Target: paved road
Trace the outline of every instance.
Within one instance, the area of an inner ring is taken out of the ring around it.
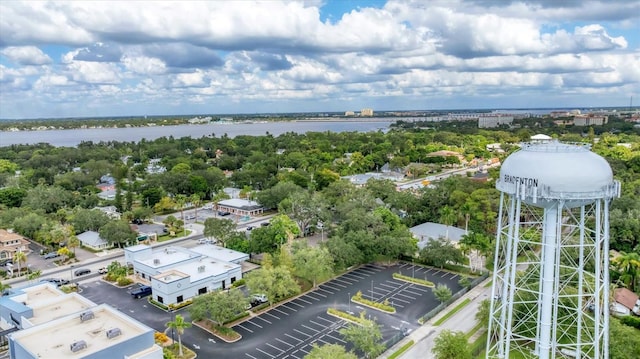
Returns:
[[[478,285],[436,316],[412,333],[405,339],[383,354],[379,359],[385,359],[410,339],[414,340],[415,344],[398,358],[405,359],[430,359],[436,357],[431,353],[434,343],[434,339],[438,336],[440,332],[446,329],[454,331],[462,331],[466,333],[473,329],[477,323],[475,319],[475,315],[482,300],[490,298],[491,292],[491,287],[484,286],[492,279],[490,277]],[[439,326],[431,325],[466,298],[471,299],[471,302]]]

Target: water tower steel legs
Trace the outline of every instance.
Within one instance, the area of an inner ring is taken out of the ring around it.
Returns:
[[[501,193],[497,237],[487,351],[487,358],[509,359],[509,354],[516,351],[526,358],[552,359],[569,357],[574,358],[608,358],[608,314],[609,302],[608,241],[608,200],[600,199],[582,206],[567,208],[562,200],[550,204],[543,209],[533,207],[523,202],[516,196],[511,196]]]

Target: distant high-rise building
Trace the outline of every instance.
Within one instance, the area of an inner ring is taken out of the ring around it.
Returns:
[[[574,126],[602,126],[608,122],[608,116],[584,115],[576,115],[574,118]]]
[[[374,115],[373,109],[367,108],[361,110],[361,116],[365,116],[370,117]]]
[[[355,116],[355,112],[353,111],[346,111],[345,114],[345,116]]]
[[[495,115],[489,116],[482,116],[478,117],[478,128],[492,128],[497,127],[501,125],[511,125],[513,121],[513,116]]]

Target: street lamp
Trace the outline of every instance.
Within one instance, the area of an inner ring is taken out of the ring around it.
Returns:
[[[73,281],[73,270],[74,266],[72,263],[70,266],[70,282]]]
[[[350,306],[351,300],[351,296],[349,292],[348,295],[348,313],[351,314]]]
[[[373,289],[373,285],[374,281],[372,279],[371,284],[371,292],[372,300],[375,301],[374,293]]]

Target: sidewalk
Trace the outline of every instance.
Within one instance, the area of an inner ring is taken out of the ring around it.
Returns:
[[[475,316],[481,301],[490,297],[491,287],[485,288],[485,285],[492,280],[491,276],[479,284],[419,328],[378,357],[380,359],[386,359],[411,340],[415,343],[398,358],[404,359],[425,359],[434,358],[431,349],[434,344],[434,339],[444,330],[461,331],[466,333],[472,330],[477,323]],[[472,301],[469,303],[439,326],[432,325],[467,298]]]

